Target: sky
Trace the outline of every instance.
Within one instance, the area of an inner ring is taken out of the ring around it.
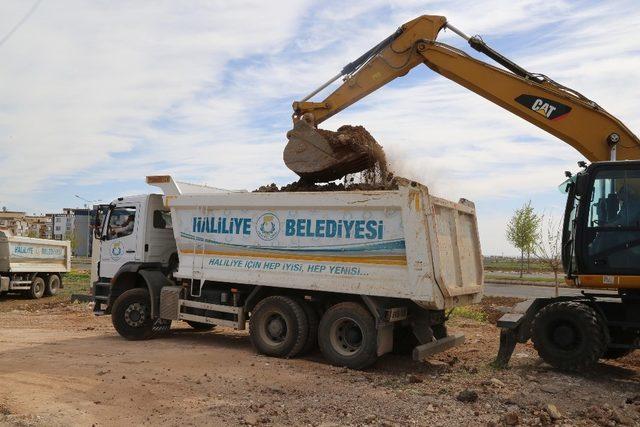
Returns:
[[[282,163],[282,153],[291,124],[291,103],[304,96],[407,21],[423,14],[441,15],[468,34],[480,34],[487,43],[528,70],[541,73],[588,96],[624,122],[633,132],[640,128],[640,78],[640,40],[636,32],[640,22],[640,9],[635,1],[481,1],[305,1],[142,1],[2,0],[0,10],[0,206],[38,214],[84,205],[81,199],[109,201],[119,196],[156,191],[144,183],[146,175],[171,174],[178,180],[228,188],[253,189],[267,183],[287,184],[298,178]],[[563,213],[565,196],[557,190],[566,170],[575,170],[582,155],[556,138],[421,65],[323,123],[321,127],[334,130],[343,124],[363,124],[386,149],[393,170],[428,186],[432,194],[453,200],[463,197],[476,203],[483,252],[488,255],[518,254],[505,238],[505,226],[514,210],[530,200],[538,212],[558,218]],[[449,30],[440,34],[439,40],[481,57]]]

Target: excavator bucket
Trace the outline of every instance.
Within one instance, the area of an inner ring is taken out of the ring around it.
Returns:
[[[339,179],[348,174],[362,171],[373,166],[376,161],[376,153],[373,147],[378,147],[377,143],[366,130],[360,126],[343,126],[336,132],[317,129],[302,120],[295,122],[294,128],[287,133],[288,141],[284,151],[283,158],[286,165],[304,180],[312,182],[326,182]]]

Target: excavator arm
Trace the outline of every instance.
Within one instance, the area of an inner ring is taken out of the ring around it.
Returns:
[[[478,36],[470,37],[451,25],[441,16],[421,16],[403,25],[392,35],[343,69],[340,74],[298,102],[293,103],[294,129],[288,133],[289,141],[284,154],[285,164],[305,179],[307,175],[317,181],[329,181],[355,171],[363,165],[357,158],[359,154],[340,152],[316,131],[317,125],[393,80],[406,74],[417,65],[423,63],[436,72],[478,94],[566,142],[577,150],[590,161],[640,159],[640,141],[626,126],[595,103],[577,92],[565,87],[542,75],[530,73],[489,47]],[[467,40],[470,46],[492,58],[507,70],[502,69],[478,60],[455,48],[435,41],[442,28],[448,28]],[[311,98],[341,76],[344,82],[322,102],[311,102]]]

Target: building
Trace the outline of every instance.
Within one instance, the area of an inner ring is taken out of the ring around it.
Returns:
[[[74,221],[75,217],[74,213],[74,209],[70,208],[64,208],[63,213],[57,214],[53,214],[53,238],[56,240],[71,240],[74,228]]]
[[[26,236],[28,232],[28,225],[25,212],[11,211],[6,210],[4,207],[0,213],[0,229],[9,230],[13,235],[20,236]]]
[[[67,240],[71,241],[72,252],[74,256],[91,256],[92,235],[91,218],[91,209],[64,208],[62,213],[58,214],[53,214],[53,238],[57,240]]]
[[[53,236],[53,214],[46,214],[48,215],[35,216],[37,215],[29,216],[24,216],[27,224],[27,229],[26,236],[39,238],[46,239],[51,239]]]

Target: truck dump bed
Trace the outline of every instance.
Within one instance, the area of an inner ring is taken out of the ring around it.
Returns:
[[[396,191],[366,191],[253,193],[228,191],[177,183],[167,176],[147,177],[147,183],[163,188],[166,206],[170,208],[180,261],[175,277],[352,294],[410,299],[426,308],[439,310],[479,301],[483,288],[483,267],[474,204],[463,199],[456,203],[429,195],[427,187],[403,179]]]
[[[39,272],[56,273],[68,272],[71,269],[70,260],[71,253],[69,241],[62,241],[14,236],[8,231],[0,230],[0,272],[22,273],[24,272],[35,273]]]

